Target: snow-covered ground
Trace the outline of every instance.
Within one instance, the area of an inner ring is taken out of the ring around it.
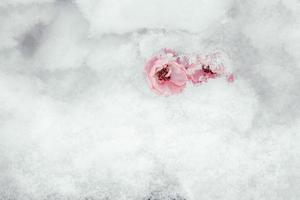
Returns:
[[[252,0],[245,1],[229,0],[115,0],[0,0],[0,199],[7,200],[214,200],[300,200],[300,2],[296,0]],[[229,55],[237,80],[231,84],[222,79],[212,80],[202,85],[190,85],[180,94],[168,97],[157,96],[148,87],[143,70],[145,61],[164,46],[185,53],[209,53],[220,50]]]

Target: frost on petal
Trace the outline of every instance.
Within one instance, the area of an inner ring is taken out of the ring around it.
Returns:
[[[182,56],[178,56],[176,60],[176,62],[178,62],[180,64],[185,65],[183,66],[187,69],[190,68],[194,65],[191,61],[189,57],[186,55]]]
[[[177,52],[169,48],[164,48],[163,51],[165,54],[168,54],[174,57],[178,55],[179,54],[175,53]]]

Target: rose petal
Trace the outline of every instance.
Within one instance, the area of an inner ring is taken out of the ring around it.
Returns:
[[[187,76],[186,71],[184,67],[184,66],[177,64],[175,64],[173,63],[170,68],[171,68],[171,77],[170,81],[179,86],[185,85],[188,79]]]
[[[145,68],[144,68],[146,73],[149,73],[151,69],[154,65],[155,63],[158,59],[156,56],[154,57],[153,57],[146,63]]]
[[[185,84],[184,86],[179,86],[175,84],[171,83],[173,82],[168,82],[167,86],[171,93],[172,94],[178,93],[182,92],[182,91],[185,87],[184,88]]]
[[[200,68],[199,70],[195,70],[194,73],[192,73],[189,77],[193,84],[194,83],[195,84],[201,82],[200,80],[203,75],[203,72]]]

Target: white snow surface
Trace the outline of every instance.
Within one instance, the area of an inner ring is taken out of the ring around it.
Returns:
[[[300,200],[300,0],[249,0],[243,1],[231,0],[49,0],[0,0],[0,200],[212,200]],[[207,84],[195,85],[189,84],[181,94],[167,97],[158,96],[149,89],[143,71],[144,64],[153,54],[165,46],[187,54],[223,51],[229,56],[236,81],[230,84],[223,79],[210,80]]]

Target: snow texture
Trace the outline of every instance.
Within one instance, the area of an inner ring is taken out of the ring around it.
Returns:
[[[17,0],[0,0],[0,200],[7,200],[296,200],[300,199],[300,13],[300,0],[223,0]],[[223,50],[229,57],[237,81],[231,84],[222,79],[212,80],[205,84],[187,86],[183,93],[168,97],[156,96],[148,87],[143,70],[145,62],[154,53],[165,47],[172,48],[179,52],[204,54]]]

